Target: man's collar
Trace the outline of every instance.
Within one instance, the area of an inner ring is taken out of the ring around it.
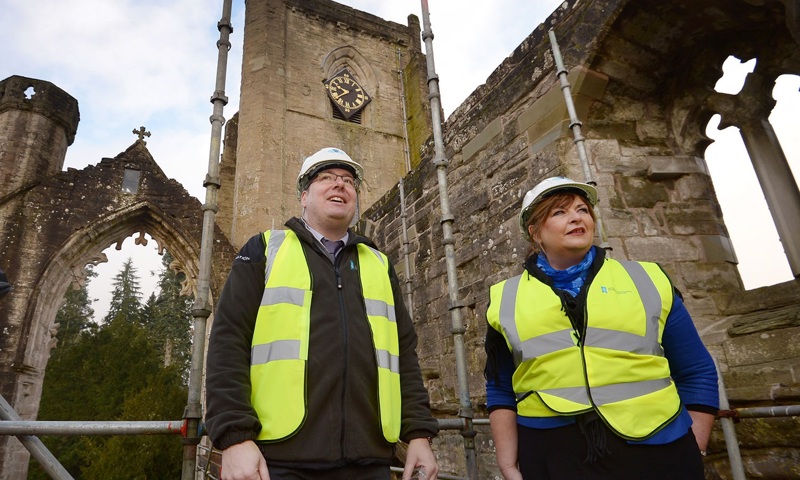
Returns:
[[[319,232],[317,231],[306,222],[305,219],[302,218],[300,219],[305,226],[312,234],[317,240],[321,242],[322,238],[326,238]],[[338,239],[327,238],[327,240],[335,241],[342,240],[346,245],[349,238],[349,231],[347,231],[344,236]]]

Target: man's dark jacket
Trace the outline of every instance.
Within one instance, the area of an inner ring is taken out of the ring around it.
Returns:
[[[304,468],[328,468],[349,464],[390,464],[395,448],[383,438],[379,421],[376,362],[369,324],[366,315],[358,268],[357,242],[374,246],[369,239],[350,232],[348,242],[336,258],[335,267],[327,253],[300,219],[293,218],[285,224],[299,236],[308,265],[297,264],[297,268],[310,268],[313,295],[312,301],[306,389],[307,417],[298,431],[286,440],[259,444],[268,464]],[[206,428],[213,445],[219,450],[256,437],[261,426],[250,402],[251,387],[249,377],[251,340],[264,287],[265,271],[265,245],[260,233],[250,239],[235,259],[215,312],[208,349],[206,388],[207,405]],[[438,423],[430,413],[428,394],[423,384],[416,354],[417,339],[413,324],[403,303],[402,294],[395,272],[389,264],[388,269],[393,287],[399,339],[402,406],[401,440],[436,436]],[[342,290],[337,290],[337,271],[341,278]]]
[[[4,296],[4,295],[13,290],[13,286],[9,283],[6,274],[0,269],[0,297]]]

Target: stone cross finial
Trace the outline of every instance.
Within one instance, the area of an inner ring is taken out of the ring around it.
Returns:
[[[151,134],[148,130],[147,132],[144,126],[140,126],[139,129],[133,129],[132,133],[138,136],[138,140],[145,144],[146,144],[146,141],[144,141],[144,137],[149,137],[152,135]]]

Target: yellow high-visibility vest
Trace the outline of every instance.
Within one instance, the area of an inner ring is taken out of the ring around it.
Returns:
[[[264,294],[258,311],[251,352],[251,400],[262,426],[257,441],[279,441],[288,438],[300,428],[306,416],[306,373],[310,328],[310,315],[312,298],[311,277],[300,241],[295,233],[289,230],[272,230],[263,233],[266,246],[266,266]],[[392,288],[388,273],[388,259],[384,254],[363,244],[358,244],[359,272],[368,321],[371,328],[378,372],[378,393],[381,427],[385,440],[394,443],[399,439],[401,415],[401,401],[399,367],[399,344]]]
[[[607,425],[623,438],[638,440],[650,437],[678,415],[682,406],[661,345],[664,326],[673,303],[673,290],[670,280],[656,263],[620,261],[606,259],[588,289],[585,310],[585,335],[581,342],[562,308],[561,301],[548,285],[526,273],[491,286],[487,317],[491,326],[503,334],[513,355],[516,369],[511,380],[518,399],[518,414],[532,418],[581,414],[594,409]]]

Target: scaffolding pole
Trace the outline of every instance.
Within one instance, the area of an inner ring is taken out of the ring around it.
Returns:
[[[409,145],[407,124],[408,122],[408,118],[406,106],[405,83],[403,77],[403,72],[401,60],[401,52],[399,48],[396,49],[397,57],[397,63],[398,67],[397,71],[399,79],[399,84],[401,95],[400,97],[403,117],[402,118],[404,145],[404,157],[406,168],[406,174],[411,171],[410,149]]]
[[[405,271],[404,280],[407,308],[413,319],[413,298],[411,274],[410,255],[410,246],[408,237],[407,220],[407,215],[405,199],[404,181],[402,178],[398,182],[401,206],[402,236],[404,264]]]
[[[41,440],[36,437],[21,433],[16,433],[18,439],[51,478],[55,480],[73,480],[73,478],[69,473],[46,447]],[[0,419],[4,420],[0,423],[0,427],[14,423],[30,423],[28,422],[23,422],[11,405],[0,394]],[[0,433],[1,436],[14,433]]]
[[[223,0],[222,16],[217,25],[220,35],[216,44],[218,53],[215,88],[210,100],[213,105],[213,113],[210,118],[212,128],[208,161],[208,172],[203,184],[206,189],[206,200],[203,206],[203,221],[197,292],[192,310],[194,321],[192,352],[187,404],[184,414],[186,424],[182,468],[182,480],[192,480],[195,476],[197,457],[197,446],[201,439],[202,402],[201,397],[207,321],[211,314],[210,293],[211,261],[214,237],[215,217],[218,207],[217,198],[220,185],[219,169],[222,129],[225,122],[223,110],[228,101],[225,90],[228,55],[231,45],[229,38],[233,30],[231,22],[232,0]]]
[[[406,306],[413,319],[413,302],[412,285],[410,263],[410,251],[408,238],[407,219],[407,215],[405,201],[404,183],[402,177],[398,181],[401,206],[403,252],[405,272],[404,288],[406,296]],[[406,100],[400,49],[397,47],[397,70],[401,95],[402,118],[404,147],[404,156],[406,168],[406,174],[411,171],[410,150],[408,137]]]
[[[571,87],[568,78],[568,73],[564,65],[559,47],[556,39],[554,30],[550,29],[548,33],[556,66],[556,71],[564,97],[570,120],[570,128],[573,134],[574,143],[577,149],[583,172],[585,183],[595,186],[597,185],[593,178],[590,167],[590,163],[585,145],[585,139],[582,134],[581,128],[582,124],[578,119],[571,92]],[[600,214],[596,210],[596,217],[595,222],[597,231],[601,242],[600,247],[606,251],[608,257],[610,252],[611,248],[608,242]]]
[[[109,436],[128,435],[182,435],[184,422],[180,420],[172,421],[35,421],[11,420],[0,422],[0,435],[20,435],[24,434],[33,435],[64,436],[82,436],[86,435],[99,436],[105,435]]]
[[[746,480],[746,477],[738,442],[732,418],[721,415],[720,419],[727,451],[732,472],[732,478],[735,480]],[[717,358],[713,358],[718,377],[718,386],[720,410],[722,412],[729,411],[730,407],[722,374],[716,359]]]
[[[760,407],[748,407],[726,410],[732,413],[732,418],[760,418],[781,417],[800,416],[800,405],[786,405],[782,406]],[[728,401],[726,396],[725,403],[727,404]]]
[[[443,236],[442,242],[445,250],[445,255],[452,326],[451,330],[454,342],[460,402],[459,415],[463,422],[461,433],[464,441],[468,479],[477,480],[477,467],[475,447],[475,434],[472,421],[474,415],[470,397],[463,336],[465,329],[461,315],[462,304],[458,298],[458,282],[455,258],[453,228],[454,218],[450,209],[447,182],[447,171],[448,161],[444,152],[441,101],[432,45],[433,35],[430,24],[428,4],[427,0],[421,0],[424,29],[422,35],[426,49],[427,77],[431,110],[435,154],[433,163],[436,167],[438,180]]]

